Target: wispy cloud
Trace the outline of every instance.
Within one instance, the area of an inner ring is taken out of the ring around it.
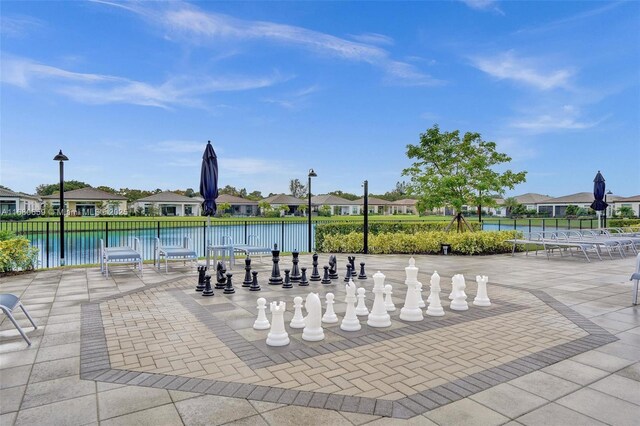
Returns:
[[[44,27],[44,23],[40,20],[32,17],[19,15],[12,16],[0,16],[0,33],[3,36],[15,38],[22,38],[34,31]]]
[[[587,120],[583,119],[580,109],[571,105],[564,105],[563,107],[548,113],[529,116],[521,119],[514,120],[510,123],[510,127],[520,129],[535,134],[571,130],[581,130],[595,127],[608,118],[608,116],[602,117],[596,120]]]
[[[353,35],[349,36],[353,39],[359,42],[369,44],[386,45],[390,46],[395,44],[394,39],[388,36],[382,34],[374,33],[362,33],[364,34]]]
[[[280,97],[271,97],[262,99],[262,102],[278,105],[286,109],[299,109],[307,105],[310,95],[319,91],[320,87],[317,85],[313,85],[302,88],[291,93],[286,94]]]
[[[510,80],[543,90],[548,90],[558,88],[568,88],[570,84],[570,79],[574,74],[573,70],[566,68],[551,70],[543,70],[536,59],[519,57],[512,51],[507,52],[493,56],[478,56],[471,59],[473,66],[494,77],[503,80]]]
[[[171,78],[159,84],[137,81],[122,77],[90,73],[79,73],[21,58],[3,54],[0,82],[28,89],[40,83],[50,90],[71,98],[81,103],[92,104],[107,104],[120,103],[169,108],[175,105],[184,105],[196,107],[202,106],[199,97],[205,94],[226,91],[241,91],[268,87],[289,79],[274,71],[273,75],[260,77],[224,76],[214,77],[185,75]]]
[[[498,1],[494,0],[459,0],[465,3],[469,7],[476,10],[486,11],[490,11],[495,12],[504,16],[504,12],[498,7]]]
[[[529,27],[516,31],[516,34],[523,33],[534,33],[552,30],[559,28],[565,28],[570,24],[576,23],[596,16],[618,7],[627,2],[612,2],[608,3],[603,6],[592,9],[564,18],[533,27]]]
[[[218,164],[220,169],[220,173],[228,177],[244,176],[266,174],[289,174],[289,169],[279,162],[260,158],[246,157],[225,157],[218,159]],[[182,168],[198,168],[201,164],[201,158],[175,158],[164,163],[166,166]]]
[[[203,11],[193,5],[182,2],[161,2],[157,3],[141,2],[122,4],[98,0],[94,2],[121,8],[134,13],[165,31],[166,38],[195,44],[218,43],[222,40],[245,41],[264,41],[298,47],[314,53],[332,56],[342,59],[368,63],[381,69],[387,74],[387,82],[392,81],[402,85],[436,85],[441,82],[422,72],[410,64],[393,60],[389,52],[375,44],[388,43],[392,40],[385,36],[377,34],[366,34],[354,37],[364,37],[367,41],[354,41],[301,27],[265,21],[245,20],[223,14]]]

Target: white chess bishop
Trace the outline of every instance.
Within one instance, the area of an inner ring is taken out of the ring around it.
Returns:
[[[407,290],[405,299],[405,303],[400,313],[400,319],[413,322],[420,321],[424,319],[422,311],[419,307],[419,296],[417,287],[418,281],[417,282],[418,269],[415,265],[415,260],[412,256],[409,261],[409,266],[405,268],[406,278],[405,283],[407,286]]]
[[[267,337],[266,344],[270,346],[284,346],[290,343],[289,337],[284,325],[284,313],[286,310],[286,302],[271,302],[270,306],[270,310],[272,314],[272,321],[271,329]]]
[[[483,307],[490,306],[491,304],[490,300],[487,293],[487,289],[488,277],[486,276],[482,276],[478,275],[476,278],[477,285],[478,287],[476,296],[473,302],[474,305]]]
[[[391,326],[391,320],[386,308],[383,296],[384,290],[384,284],[385,276],[379,271],[373,275],[374,285],[373,291],[374,295],[374,303],[371,312],[368,317],[367,324],[372,327],[387,327]]]

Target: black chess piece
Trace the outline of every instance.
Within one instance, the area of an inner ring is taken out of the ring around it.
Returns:
[[[334,279],[339,279],[339,276],[337,270],[337,259],[335,255],[331,255],[329,258],[329,278],[333,280]]]
[[[211,276],[207,275],[204,278],[205,286],[203,291],[202,292],[202,296],[214,296],[214,293],[211,286]]]
[[[279,285],[283,283],[283,280],[280,273],[279,265],[279,256],[280,252],[277,248],[277,244],[274,244],[274,248],[272,251],[272,261],[273,263],[271,276],[268,282],[271,285]]]
[[[232,278],[233,274],[229,273],[227,273],[226,276],[226,285],[224,289],[224,294],[234,294],[235,292],[235,290],[232,283]]]
[[[322,279],[321,284],[332,284],[329,273],[329,266],[324,266],[324,275]]]
[[[286,269],[284,271],[285,275],[284,280],[282,287],[288,289],[293,288],[293,286],[290,279],[290,270]]]
[[[251,269],[251,258],[247,256],[245,260],[245,275],[244,280],[242,284],[242,287],[248,287],[252,284]]]
[[[309,284],[309,282],[307,278],[306,273],[307,268],[302,267],[301,270],[302,271],[301,278],[299,284],[299,286],[308,286]]]
[[[318,254],[314,253],[312,257],[313,260],[312,265],[313,267],[312,272],[309,279],[311,281],[320,281],[321,277],[318,270]]]
[[[257,271],[252,271],[252,283],[249,289],[251,291],[260,291],[261,289],[258,283],[257,277],[258,273]]]
[[[205,283],[206,267],[204,266],[198,266],[197,270],[198,272],[198,283],[195,289],[195,291],[200,292],[204,290],[205,288]]]
[[[357,274],[355,264],[355,256],[349,256],[348,259],[351,266],[351,272],[352,276],[356,276]]]
[[[301,278],[301,275],[299,265],[298,267],[299,261],[299,252],[297,251],[293,251],[292,254],[292,260],[293,266],[291,271],[290,280],[293,282],[299,282]]]
[[[360,272],[358,276],[358,279],[364,280],[367,279],[367,276],[365,272],[365,262],[360,262]]]
[[[226,279],[225,273],[226,275],[226,268],[225,270],[224,268],[217,271],[217,278],[215,286],[216,289],[225,289]]]
[[[345,282],[349,282],[350,281],[352,277],[352,273],[351,264],[349,263],[347,263],[346,268],[347,270],[343,281]]]

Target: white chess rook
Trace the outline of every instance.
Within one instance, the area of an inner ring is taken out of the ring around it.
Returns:
[[[307,312],[307,316],[305,318],[305,326],[303,330],[302,339],[308,341],[320,341],[325,338],[321,322],[322,313],[321,302],[317,293],[309,293],[306,299],[305,308]]]
[[[392,312],[396,310],[396,308],[392,299],[392,285],[390,284],[386,284],[384,290],[384,295],[385,295],[384,299],[385,307],[387,311],[388,312]]]
[[[477,288],[477,293],[475,298],[473,302],[474,305],[483,307],[490,306],[491,304],[490,300],[487,293],[487,289],[488,277],[486,276],[480,276],[476,276]]]
[[[374,295],[374,303],[371,312],[368,317],[367,324],[372,327],[386,327],[391,326],[391,320],[386,308],[383,296],[384,290],[384,284],[385,276],[379,271],[373,275],[374,285],[373,291]]]
[[[355,309],[355,311],[356,315],[361,316],[368,315],[369,311],[365,303],[365,288],[361,287],[357,289],[357,305]]]
[[[298,296],[294,298],[294,315],[290,323],[290,327],[296,329],[305,328],[305,322],[304,318],[302,314],[302,306],[303,298]]]
[[[325,297],[326,297],[326,309],[325,313],[322,318],[322,322],[330,324],[337,323],[339,322],[337,315],[336,315],[333,307],[334,303],[334,293],[327,293]]]
[[[412,256],[409,261],[409,266],[405,268],[406,278],[405,283],[407,286],[407,290],[405,299],[405,303],[400,313],[400,319],[406,321],[414,322],[423,320],[424,319],[422,311],[419,307],[419,296],[417,288],[418,280],[417,282],[418,269],[415,265],[415,260]]]
[[[266,298],[258,298],[257,301],[258,316],[253,325],[253,328],[257,330],[264,330],[269,329],[271,325],[266,316]]]
[[[435,270],[430,281],[430,288],[429,305],[425,313],[430,316],[443,316],[445,313],[442,307],[440,299],[440,277]]]
[[[288,334],[285,329],[284,322],[284,313],[286,309],[286,302],[271,302],[270,306],[270,310],[272,314],[272,321],[271,329],[267,337],[266,344],[270,346],[284,346],[289,344],[290,340]]]
[[[449,307],[453,310],[461,311],[468,310],[468,305],[466,301],[467,296],[464,290],[466,286],[465,283],[464,276],[461,274],[457,274],[452,278],[454,288],[456,289],[454,293],[454,297]]]
[[[346,296],[345,300],[347,304],[346,313],[341,323],[340,328],[345,331],[357,331],[361,329],[361,325],[359,321],[355,312],[356,294],[356,286],[353,282],[353,280],[349,280],[345,287],[346,291]]]

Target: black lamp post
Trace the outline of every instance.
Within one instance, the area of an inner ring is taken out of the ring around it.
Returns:
[[[607,226],[607,222],[606,224],[607,218],[607,210],[608,206],[604,208],[603,223],[603,227],[606,228]],[[610,190],[606,192],[604,196],[604,201],[606,204],[607,200],[607,195],[611,195],[613,194],[611,190]]]
[[[64,161],[69,161],[68,157],[63,154],[61,149],[58,154],[54,157],[53,161],[59,161],[59,176],[60,180],[59,187],[59,209],[60,225],[59,229],[60,237],[59,235],[60,243],[60,266],[65,266],[65,257],[64,234],[64,166]]]
[[[308,175],[308,188],[307,186],[308,194],[308,252],[311,253],[312,251],[312,228],[311,211],[312,207],[311,200],[311,177],[317,177],[317,175],[313,169],[310,169]]]
[[[363,247],[364,254],[368,254],[368,182],[366,179],[363,183],[364,191],[364,226],[363,224],[364,249]]]

